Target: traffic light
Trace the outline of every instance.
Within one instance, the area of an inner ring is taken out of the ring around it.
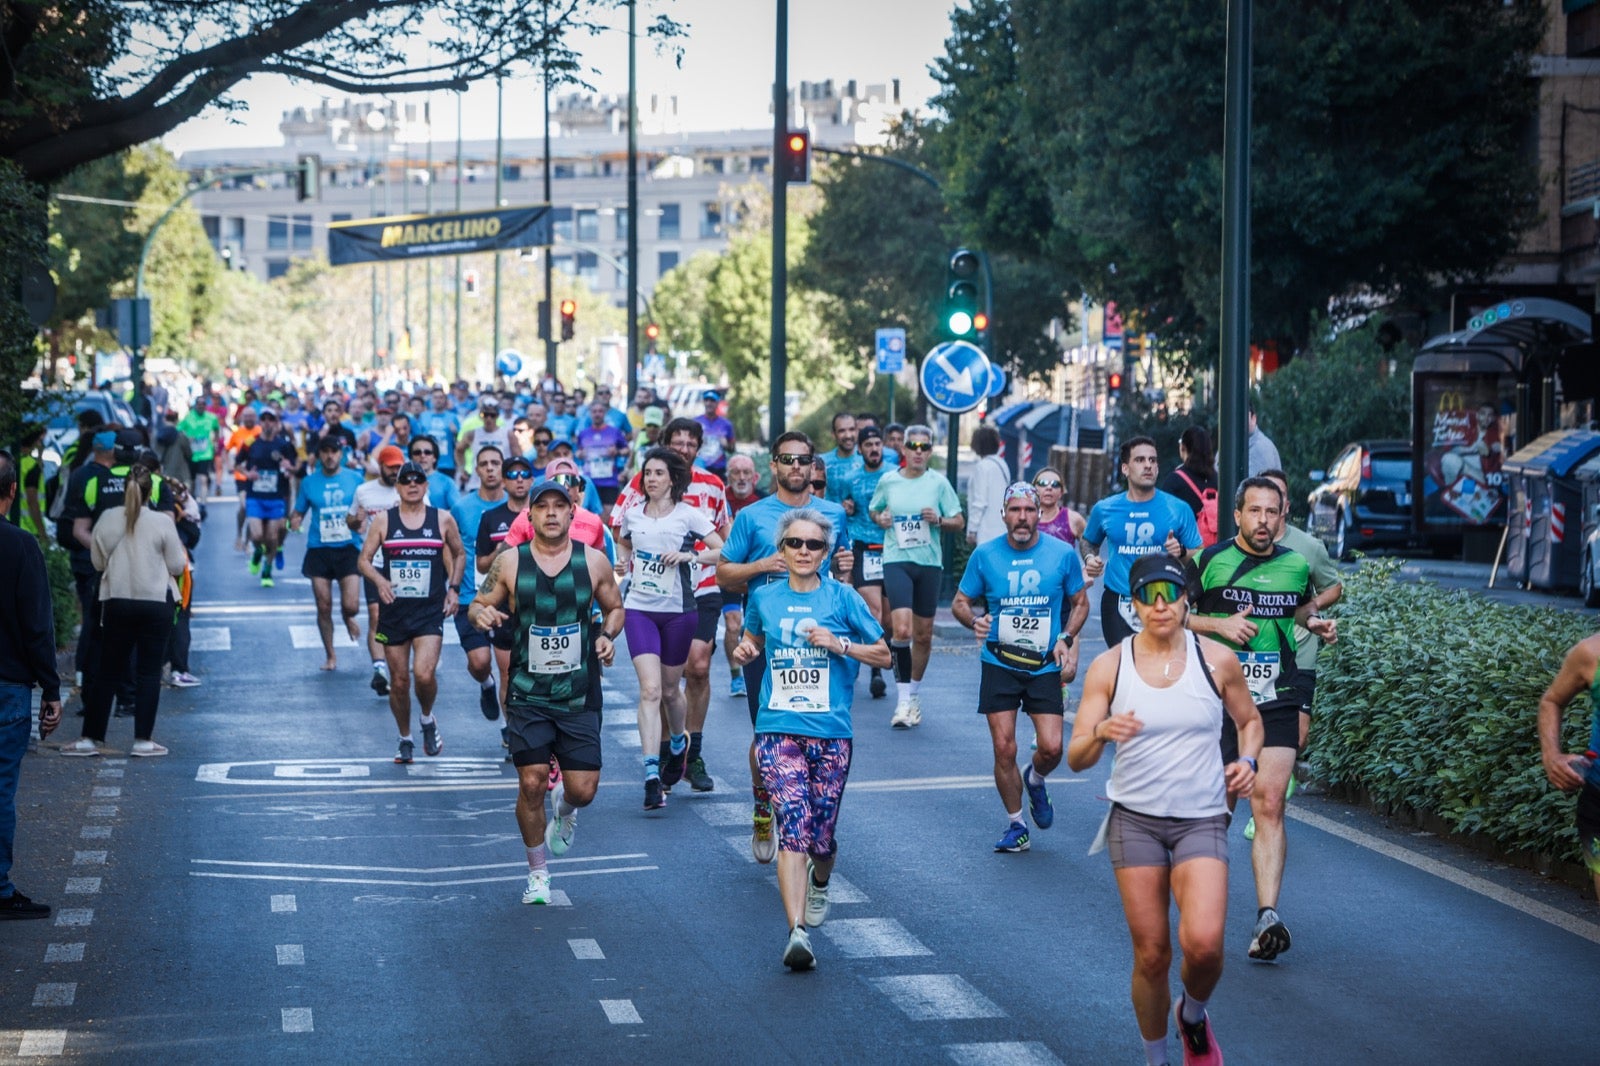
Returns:
[[[480,276],[478,271],[474,269],[468,269],[463,272],[462,277],[463,292],[468,297],[476,298],[480,291]]]
[[[320,157],[312,154],[299,155],[296,173],[297,197],[298,201],[315,200],[320,199]]]
[[[810,148],[809,133],[805,131],[790,131],[786,137],[783,164],[784,181],[788,184],[810,184]]]
[[[561,340],[572,340],[575,333],[575,318],[577,307],[576,300],[566,299],[560,302],[559,308],[561,319]]]
[[[985,329],[988,321],[978,310],[978,278],[980,263],[977,254],[963,247],[953,252],[948,264],[946,289],[942,320],[943,329],[955,339],[969,339],[979,330],[978,319],[983,316]]]
[[[1123,382],[1123,374],[1119,371],[1110,371],[1107,378],[1108,396],[1113,403],[1119,398],[1121,389]]]
[[[646,325],[644,331],[648,344],[648,354],[655,354],[657,351],[657,343],[659,338],[660,332],[659,326],[652,322]]]

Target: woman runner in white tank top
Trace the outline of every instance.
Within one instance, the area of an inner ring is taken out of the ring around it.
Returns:
[[[1150,1066],[1167,1063],[1167,1015],[1171,1005],[1169,974],[1172,955],[1169,898],[1180,911],[1179,940],[1185,962],[1182,997],[1174,1012],[1186,1062],[1223,1062],[1205,1007],[1221,976],[1228,879],[1227,848],[1228,796],[1250,795],[1264,731],[1236,657],[1224,646],[1186,631],[1188,576],[1182,563],[1163,553],[1141,557],[1130,571],[1130,590],[1143,630],[1098,656],[1089,669],[1066,758],[1071,770],[1081,772],[1095,765],[1108,742],[1118,744],[1108,795],[1115,801],[1105,830],[1135,954],[1132,994],[1137,1022]],[[1224,710],[1235,720],[1243,756],[1225,768],[1221,762],[1220,735]]]

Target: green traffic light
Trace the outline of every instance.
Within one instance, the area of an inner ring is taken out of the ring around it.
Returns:
[[[958,337],[965,336],[971,332],[974,323],[972,315],[964,310],[957,310],[950,313],[947,319],[947,325],[950,332]]]

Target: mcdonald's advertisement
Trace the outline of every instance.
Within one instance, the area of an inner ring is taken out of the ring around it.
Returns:
[[[1500,378],[1495,374],[1421,378],[1422,516],[1425,524],[1478,526],[1503,523],[1506,512],[1506,486],[1501,467],[1508,453],[1509,434],[1500,410]]]
[[[396,261],[545,245],[551,243],[551,218],[549,205],[536,205],[464,212],[393,216],[333,223],[328,226],[329,262],[335,266],[371,262]]]

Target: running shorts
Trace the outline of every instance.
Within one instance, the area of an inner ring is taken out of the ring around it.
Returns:
[[[981,662],[981,672],[978,710],[980,714],[999,713],[1020,710],[1028,714],[1065,715],[1060,672],[1053,669],[1040,674],[1030,674],[986,662]]]
[[[477,629],[470,621],[468,617],[469,612],[463,606],[454,617],[454,623],[463,652],[469,652],[490,646],[489,634]]]
[[[246,497],[246,518],[268,521],[282,521],[286,516],[287,510],[286,501],[281,498],[268,498]]]
[[[824,858],[834,855],[837,849],[834,833],[852,756],[851,738],[820,738],[788,734],[762,733],[755,736],[757,763],[763,785],[769,794],[779,829],[779,849]]]
[[[944,572],[941,567],[905,562],[893,562],[884,565],[884,588],[891,609],[910,608],[916,617],[931,618],[936,614]]]
[[[394,605],[380,605],[374,639],[382,645],[395,646],[408,643],[416,638],[429,636],[442,637],[444,617],[442,604],[427,602],[414,606],[409,604],[397,610]]]
[[[716,632],[723,609],[723,596],[719,593],[708,593],[696,597],[697,616],[697,624],[692,640],[710,643],[715,643]]]
[[[508,705],[505,710],[508,746],[513,764],[519,766],[546,764],[555,756],[563,770],[596,771],[601,769],[600,711],[587,709],[577,712],[552,712],[533,706]]]
[[[659,657],[663,666],[670,667],[684,666],[699,622],[699,612],[663,612],[627,609],[624,628],[630,656],[653,655]]]
[[[312,579],[323,578],[337,583],[345,578],[358,575],[359,550],[353,546],[343,547],[307,547],[302,566],[302,576]]]
[[[1259,710],[1263,723],[1265,737],[1263,747],[1291,748],[1298,752],[1300,746],[1299,717],[1302,712],[1298,706],[1278,706]],[[1224,767],[1239,758],[1237,731],[1231,717],[1224,712],[1221,743]]]
[[[882,545],[856,540],[852,542],[853,563],[849,583],[855,588],[875,587],[881,588],[885,585],[882,570]],[[871,552],[876,558],[872,579],[866,576],[867,556]]]
[[[1199,818],[1171,818],[1151,816],[1132,811],[1119,804],[1113,804],[1107,831],[1107,842],[1113,869],[1154,866],[1170,868],[1193,858],[1213,858],[1228,864],[1227,814],[1220,814]]]

